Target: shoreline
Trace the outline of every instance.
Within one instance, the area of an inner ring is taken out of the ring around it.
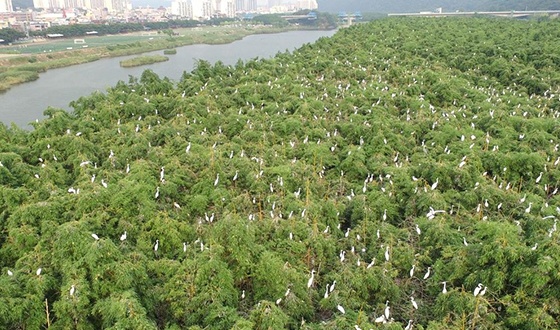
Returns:
[[[39,79],[39,73],[45,72],[50,69],[59,68],[96,61],[103,58],[108,58],[133,55],[197,44],[228,44],[250,35],[279,33],[300,30],[318,30],[316,29],[304,29],[292,26],[283,28],[262,26],[224,27],[214,27],[187,29],[176,29],[185,32],[181,36],[165,37],[158,35],[158,39],[151,38],[141,41],[101,45],[92,47],[35,54],[0,54],[0,93],[8,90],[13,86]],[[70,39],[59,40],[69,42]],[[129,34],[132,38],[135,34]]]

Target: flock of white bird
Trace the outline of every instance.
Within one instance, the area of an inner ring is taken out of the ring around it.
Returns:
[[[377,141],[365,141],[362,135],[353,147],[351,141],[345,141],[349,145],[346,149],[341,142],[341,133],[331,124],[343,121],[353,122],[355,118],[363,118],[363,122],[355,122],[356,127],[372,130],[374,116],[381,112],[380,107],[390,105],[395,98],[404,96],[405,92],[394,88],[380,75],[372,77],[371,81],[362,80],[346,84],[338,84],[335,89],[323,87],[318,91],[313,91],[323,79],[319,78],[315,82],[307,77],[297,75],[295,82],[301,84],[300,98],[304,99],[313,92],[317,92],[316,100],[330,102],[336,106],[313,113],[313,121],[331,123],[323,132],[323,136],[313,141],[309,136],[294,137],[281,143],[287,154],[298,154],[289,150],[305,149],[313,145],[326,145],[331,154],[342,153],[343,147],[347,156]],[[455,167],[460,171],[468,171],[470,162],[476,160],[473,151],[501,153],[500,145],[493,145],[492,133],[477,130],[477,120],[485,114],[471,114],[466,106],[457,105],[450,110],[440,109],[428,103],[420,94],[417,100],[421,105],[419,110],[407,109],[402,118],[405,122],[426,120],[419,117],[430,118],[432,132],[447,124],[455,125],[461,120],[470,119],[470,133],[461,135],[457,140],[444,145],[422,139],[418,146],[422,154],[438,157],[434,154],[453,155],[454,150],[467,150],[468,154],[458,155]],[[395,151],[387,160],[383,174],[368,173],[360,187],[350,184],[340,198],[348,203],[357,198],[367,199],[368,192],[375,189],[390,198],[394,198],[395,185],[393,169],[400,169],[406,166],[417,167],[411,156],[399,151]],[[269,175],[267,164],[280,157],[277,151],[271,154],[251,154],[243,150],[237,154],[232,150],[220,150],[226,152],[228,159],[248,157],[254,166],[248,170],[256,180],[268,180],[266,185],[271,196],[287,189],[284,183],[289,180],[279,175]],[[265,198],[266,211],[256,211],[247,215],[251,221],[267,216],[276,221],[290,219],[297,216],[294,210],[282,210],[282,202]],[[518,182],[510,182],[503,179],[508,170],[505,166],[501,172],[490,175],[486,172],[481,173],[480,178],[470,189],[478,190],[482,181],[503,191],[523,189]],[[544,168],[538,170],[534,183],[551,197],[557,194],[558,188],[554,182],[550,182],[545,178],[550,170],[557,170],[560,156],[554,160],[549,156]],[[154,199],[162,203],[167,203],[179,212],[182,208],[178,201],[166,198],[160,188],[165,186],[173,172],[167,164],[160,164],[158,185],[154,189]],[[373,92],[380,97],[369,109],[345,109],[337,103],[348,97],[356,97],[361,93]],[[361,262],[369,251],[364,247],[351,246],[350,251],[340,250],[338,257],[339,263],[348,263],[351,255],[357,267],[369,269],[375,265],[376,259],[372,258],[368,264]],[[212,172],[214,189],[234,187],[248,169],[233,168],[229,173]],[[443,183],[438,176],[434,181],[413,175],[409,178],[414,185],[412,193],[416,195],[437,193]],[[142,124],[146,117],[134,115],[133,132],[123,126],[128,119],[118,119],[115,129],[118,134],[137,134],[156,128],[150,124]],[[221,125],[214,134],[217,138],[207,146],[193,141],[185,141],[184,154],[191,155],[196,147],[208,149],[217,155],[223,140],[223,130]],[[493,212],[503,211],[504,202],[494,203],[481,194],[479,203],[473,213],[481,215],[481,219],[487,221]],[[93,172],[89,180],[92,185],[96,185],[96,178],[101,175],[100,185],[106,190],[113,183],[102,169],[90,160],[83,160],[80,166]],[[434,206],[429,206],[424,215],[429,221],[441,216],[453,217],[459,211],[452,205],[446,209],[438,209]],[[383,228],[376,228],[376,236],[379,241],[378,250],[383,251],[385,263],[391,263],[392,246],[381,239]],[[118,155],[111,148],[106,159],[116,168],[118,163],[127,164],[124,172],[128,174],[132,167],[125,155]],[[204,126],[204,118],[193,117],[186,120],[186,126],[200,128],[196,135],[211,136],[210,129]],[[502,91],[479,88],[481,92],[488,93],[488,102],[501,102],[505,94],[512,95],[516,92],[508,89]],[[375,323],[394,322],[388,300],[384,307],[374,319]],[[540,207],[538,213],[543,220],[552,219],[549,237],[556,231],[556,214],[541,214],[549,209],[546,201]],[[508,116],[524,119],[534,116],[540,117],[545,115],[544,111],[531,114],[518,106],[519,110],[511,111]],[[209,224],[220,219],[221,214],[209,211],[198,221],[198,225]],[[526,215],[533,215],[535,201],[526,202],[525,194],[519,201]],[[357,70],[371,70],[367,67],[348,60],[343,61],[333,58],[335,64],[353,67]],[[336,229],[355,242],[362,242],[359,234],[351,235],[353,228],[348,227],[343,230],[340,224]],[[313,290],[320,275],[315,269],[311,269],[306,288]],[[336,288],[336,281],[325,283],[324,299],[329,299]],[[479,282],[472,292],[478,298],[485,296],[488,287]],[[78,182],[67,189],[68,193],[77,195],[88,187]],[[380,145],[395,150],[399,150],[395,142],[389,142],[387,133],[382,139],[378,137]],[[331,174],[324,166],[309,178],[320,180]],[[422,301],[410,295],[411,315],[422,306]],[[307,191],[301,188],[306,182],[300,182],[301,186],[289,193],[298,201]],[[41,180],[41,169],[46,167],[48,162],[40,157],[35,179]],[[427,266],[422,277],[423,282],[429,280],[437,269]],[[258,129],[260,125],[247,118],[244,128],[249,131]],[[424,266],[412,264],[408,274],[411,279]],[[299,211],[299,218],[303,221],[309,220],[308,208],[302,207]],[[269,89],[281,89],[284,82],[277,80],[268,82]],[[46,152],[55,162],[59,160],[55,149],[49,145]],[[384,209],[380,217],[381,225],[394,216]],[[153,250],[155,257],[159,257],[160,239],[154,239]],[[276,119],[282,119],[288,112],[277,105]],[[253,104],[247,103],[244,115],[260,109]],[[276,298],[276,304],[282,306],[283,298],[293,294],[288,287],[284,296]],[[423,234],[419,223],[413,222],[413,231],[419,237]],[[336,310],[343,315],[348,313],[342,303],[336,302]],[[77,285],[71,284],[68,296],[77,296]],[[276,124],[271,121],[268,128],[261,122],[260,129],[265,133]],[[443,280],[441,294],[448,294],[448,281]],[[520,144],[527,139],[528,132],[518,134]],[[186,252],[190,243],[185,242],[176,248]],[[411,330],[415,321],[411,317],[404,329]],[[333,231],[329,226],[325,226],[323,233],[328,236]],[[207,113],[221,114],[220,110],[207,108]],[[87,133],[79,132],[73,135],[77,138],[85,138]],[[558,151],[558,141],[550,141],[554,151]],[[494,121],[495,110],[490,110],[487,117]],[[119,240],[124,242],[128,238],[125,230]],[[345,180],[345,172],[340,170],[339,181]],[[208,249],[199,237],[200,250]],[[97,242],[101,238],[93,232],[90,236]],[[302,161],[295,156],[291,161],[292,165]],[[463,244],[466,248],[470,244],[463,235]],[[246,293],[243,289],[239,296],[245,300]],[[262,205],[251,196],[253,205]],[[188,113],[179,113],[177,117],[188,117]],[[294,233],[290,232],[287,239],[294,240]],[[555,111],[550,117],[558,118],[559,112]],[[536,250],[539,244],[535,242],[531,249]],[[204,85],[199,92],[203,93],[208,86]],[[12,271],[8,269],[8,276],[15,276]],[[549,93],[549,99],[558,96]],[[255,89],[261,85],[255,81]],[[144,101],[151,104],[147,96]],[[516,224],[521,227],[521,222],[517,220]],[[37,277],[42,273],[39,267]],[[158,116],[156,108],[153,115]],[[72,134],[69,128],[66,134]]]

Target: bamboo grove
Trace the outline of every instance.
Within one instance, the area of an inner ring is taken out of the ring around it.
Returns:
[[[560,20],[459,19],[400,19],[390,18],[344,29],[290,53],[280,53],[272,59],[255,59],[229,66],[201,61],[177,83],[147,71],[107,90],[72,101],[73,113],[49,107],[31,132],[0,126],[0,328],[11,329],[558,329],[560,316],[560,244],[557,230],[560,146]]]

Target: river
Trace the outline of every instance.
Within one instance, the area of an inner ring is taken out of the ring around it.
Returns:
[[[133,68],[122,68],[119,63],[121,60],[137,56],[138,55],[103,59],[93,62],[57,69],[53,69],[41,74],[39,80],[15,86],[0,95],[0,121],[8,125],[14,123],[23,129],[31,129],[30,122],[44,118],[43,111],[50,106],[70,110],[69,103],[74,100],[97,91],[105,92],[107,88],[113,86],[119,81],[128,81],[130,76],[139,77],[144,70],[150,69],[162,77],[166,76],[174,81],[178,81],[184,71],[191,72],[197,59],[201,59],[213,63],[221,61],[227,65],[234,64],[240,59],[244,61],[255,58],[271,58],[279,52],[291,51],[307,43],[311,43],[322,37],[332,36],[336,31],[292,31],[283,33],[251,35],[233,43],[218,45],[207,45],[201,44],[178,47],[176,55],[168,55],[169,61]],[[146,54],[162,54],[163,51],[154,51]]]

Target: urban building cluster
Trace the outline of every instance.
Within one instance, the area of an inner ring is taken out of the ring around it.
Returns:
[[[173,0],[171,7],[171,13],[176,16],[193,19],[206,19],[217,16],[230,17],[234,17],[240,13],[281,13],[294,11],[304,9],[317,9],[318,7],[316,0],[294,0],[290,1],[276,0],[269,0],[261,6],[257,0]]]
[[[172,18],[182,19],[205,20],[216,17],[237,17],[249,14],[274,13],[283,13],[306,9],[318,9],[317,0],[172,0],[169,7],[133,7],[131,0],[33,0],[34,9],[21,10],[13,7],[12,0],[0,0],[0,28],[10,27],[25,31],[40,30],[50,26],[108,21],[130,22],[139,21],[160,21]]]

